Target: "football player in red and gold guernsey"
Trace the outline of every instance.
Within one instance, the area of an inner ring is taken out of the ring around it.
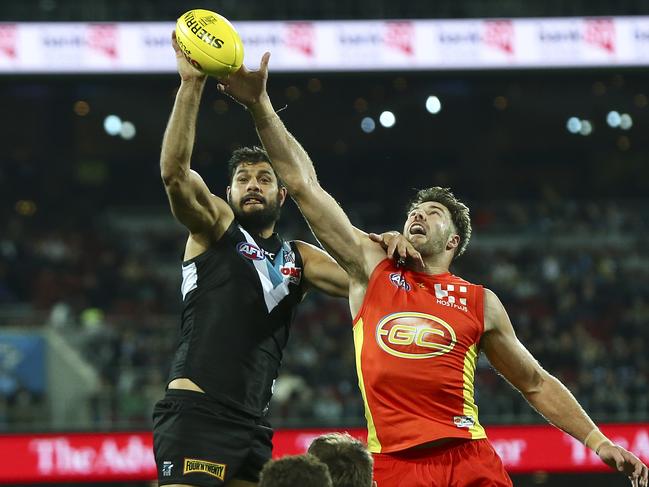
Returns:
[[[248,107],[275,170],[304,214],[317,238],[350,276],[349,301],[352,315],[358,377],[368,423],[368,447],[375,457],[375,478],[379,487],[478,486],[508,486],[513,485],[478,420],[473,384],[478,352],[483,351],[495,369],[523,394],[529,403],[551,423],[589,446],[606,464],[628,476],[634,485],[647,486],[648,468],[635,455],[605,437],[562,383],[543,369],[518,340],[505,309],[494,292],[450,274],[449,265],[466,250],[471,233],[469,209],[446,188],[434,187],[417,192],[405,221],[403,233],[423,256],[424,266],[397,267],[380,245],[366,238],[366,234],[353,226],[337,202],[320,186],[310,157],[284,126],[272,106],[265,88],[270,53],[265,53],[258,71],[249,71],[244,67],[218,85],[219,89]]]

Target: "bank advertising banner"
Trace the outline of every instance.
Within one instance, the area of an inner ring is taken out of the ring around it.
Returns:
[[[0,435],[0,484],[64,482],[136,481],[155,479],[157,474],[152,449],[152,435],[148,432],[124,432],[120,433],[64,433],[56,434]],[[541,471],[550,473],[563,472],[605,472],[610,471],[592,451],[558,429],[545,425],[535,426],[493,426],[487,429],[489,439],[511,474],[531,473]],[[601,429],[609,438],[638,455],[645,463],[649,462],[649,423],[633,424],[602,425]],[[314,438],[335,429],[276,430],[274,440],[274,457],[304,453]],[[346,430],[352,435],[364,441],[367,433],[363,428]],[[166,468],[183,468],[176,464]]]
[[[381,71],[557,68],[649,66],[649,17],[633,17],[480,19],[456,20],[303,21],[232,21],[243,41],[245,54],[244,63],[254,69],[265,51],[272,52],[271,69],[278,72]],[[0,74],[43,73],[171,73],[175,71],[175,59],[169,43],[174,22],[80,23],[0,23]]]

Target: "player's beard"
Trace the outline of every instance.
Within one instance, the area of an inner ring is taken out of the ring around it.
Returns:
[[[442,235],[434,236],[427,240],[422,242],[417,239],[413,242],[412,240],[411,243],[416,250],[424,257],[434,256],[440,254],[444,252],[446,248],[446,243],[450,234],[448,235]]]
[[[249,195],[242,197],[239,201],[237,205],[231,205],[235,217],[240,224],[247,230],[254,233],[258,233],[271,227],[280,219],[281,209],[279,193],[274,201],[263,198],[262,207],[246,211],[243,209],[244,205],[244,201]],[[254,197],[261,199],[261,197]]]

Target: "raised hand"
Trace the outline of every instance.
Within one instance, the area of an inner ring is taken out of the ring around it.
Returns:
[[[252,71],[248,70],[243,64],[239,70],[226,78],[220,79],[217,85],[217,89],[221,92],[228,95],[236,101],[249,109],[263,101],[269,100],[266,91],[266,85],[268,77],[268,65],[270,57],[270,53],[266,52],[262,57],[258,70]]]
[[[649,473],[648,468],[637,456],[618,445],[609,443],[600,447],[598,454],[602,461],[612,468],[626,475],[630,480],[633,487],[647,487],[649,484]]]
[[[186,58],[183,53],[182,50],[178,44],[175,31],[173,31],[171,38],[172,46],[175,52],[176,57],[177,69],[182,81],[191,81],[195,80],[202,81],[206,80],[206,75],[193,66]]]

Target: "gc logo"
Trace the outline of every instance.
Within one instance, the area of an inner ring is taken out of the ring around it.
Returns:
[[[381,319],[377,325],[376,338],[378,345],[389,354],[402,358],[413,359],[424,359],[439,356],[449,352],[453,349],[457,341],[455,332],[450,325],[438,317],[423,313],[415,312],[400,312],[390,314]]]

